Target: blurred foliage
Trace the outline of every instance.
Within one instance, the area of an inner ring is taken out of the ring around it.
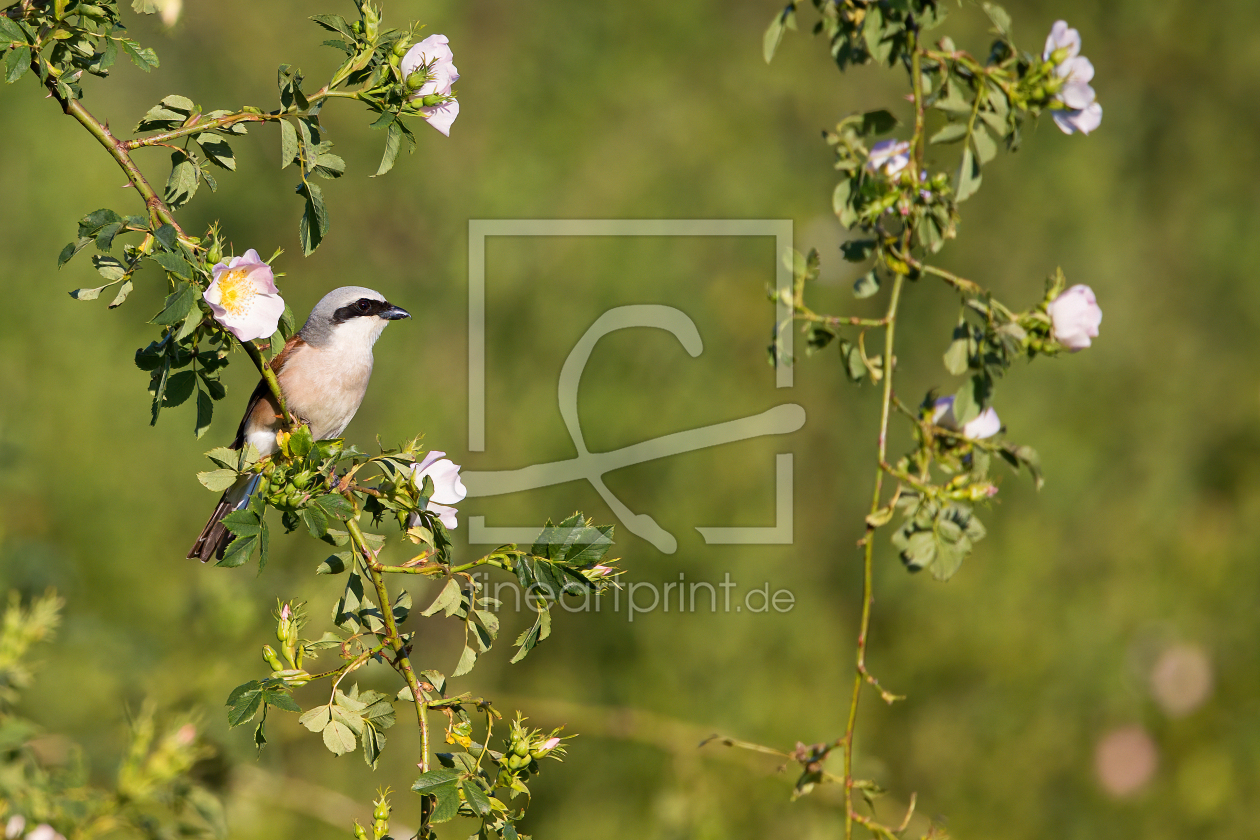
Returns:
[[[536,787],[525,831],[548,838],[835,836],[843,811],[819,792],[791,805],[776,762],[697,743],[715,730],[791,750],[798,737],[829,738],[842,722],[859,590],[858,515],[867,502],[873,401],[854,394],[839,364],[799,366],[792,390],[776,392],[762,353],[774,256],[769,240],[489,240],[487,452],[464,455],[467,220],[471,218],[793,218],[798,249],[818,248],[839,309],[857,275],[842,261],[831,203],[833,154],[818,133],[849,113],[880,107],[900,91],[889,73],[858,68],[843,77],[809,37],[785,38],[769,68],[762,57],[766,4],[455,4],[388,3],[391,18],[421,17],[450,38],[460,69],[461,116],[449,140],[429,131],[388,179],[364,180],[380,159],[380,138],[353,115],[327,114],[351,174],[326,185],[340,225],[312,257],[286,264],[285,295],[300,314],[333,286],[362,281],[417,314],[418,328],[381,341],[372,390],[348,434],[399,442],[419,428],[467,469],[502,469],[573,456],[555,404],[555,379],[570,347],[607,306],[658,301],[685,308],[705,338],[705,353],[690,360],[663,334],[610,335],[592,357],[579,411],[596,452],[798,401],[810,418],[799,434],[705,450],[609,473],[607,483],[634,510],[650,510],[681,539],[673,556],[631,538],[618,547],[638,581],[768,581],[797,595],[792,613],[603,613],[564,615],[579,631],[552,639],[519,665],[486,661],[472,690],[527,708],[539,727],[565,722],[584,735]],[[1048,464],[1043,492],[1008,479],[987,538],[948,585],[906,575],[891,548],[878,548],[875,658],[884,684],[909,700],[890,709],[864,704],[858,769],[890,790],[918,792],[919,807],[963,838],[1255,836],[1260,822],[1244,797],[1260,780],[1254,672],[1260,665],[1256,548],[1260,541],[1257,349],[1260,289],[1250,275],[1258,234],[1252,81],[1260,71],[1254,4],[1009,2],[1017,40],[1032,47],[1059,17],[1081,30],[1107,117],[1087,142],[1066,142],[1049,122],[1025,129],[1021,151],[986,176],[946,261],[959,275],[995,278],[998,294],[1028,298],[1054,266],[1096,290],[1107,317],[1089,353],[1003,384],[1002,417]],[[78,217],[118,202],[119,175],[97,164],[97,145],[50,103],[6,87],[0,117],[6,183],[0,275],[0,586],[37,594],[52,584],[68,599],[63,635],[18,706],[22,716],[82,744],[91,781],[108,781],[125,744],[120,725],[147,695],[163,709],[217,708],[253,661],[276,596],[326,600],[335,583],[311,576],[304,538],[276,539],[267,571],[258,579],[183,562],[179,550],[205,518],[206,494],[193,478],[203,451],[182,422],[157,425],[134,397],[148,375],[116,364],[150,339],[136,316],[73,302],[65,293],[88,282],[85,267],[54,268]],[[129,20],[132,37],[162,55],[160,77],[119,64],[120,85],[94,93],[93,112],[123,126],[176,90],[216,108],[263,100],[274,91],[274,53],[246,46],[269,42],[297,68],[328,68],[330,51],[307,45],[309,3],[188,0],[172,32],[153,19]],[[381,780],[412,771],[402,744],[375,775],[353,756],[334,763],[305,731],[278,732],[257,765],[251,740],[213,712],[205,726],[227,761],[208,782],[225,797],[233,837],[343,836]],[[249,136],[234,146],[240,175],[191,210],[194,230],[220,216],[237,248],[298,248],[291,175],[275,171],[273,142]],[[796,452],[793,546],[705,546],[693,525],[770,524],[774,453]],[[1145,787],[1118,799],[1098,784],[1094,752],[1105,733],[1136,722],[1153,737],[1159,764]],[[940,343],[958,314],[943,288],[906,311],[907,393],[941,384]],[[1203,646],[1216,676],[1206,703],[1175,717],[1151,693],[1152,667],[1178,641]],[[575,484],[463,504],[491,524],[524,524],[578,509],[610,522],[591,487]],[[964,7],[954,41],[973,52],[989,43],[983,14]],[[243,405],[254,376],[244,364],[224,375],[228,404]],[[454,631],[423,640],[453,668],[464,640]],[[158,312],[162,296],[136,284],[135,311]],[[414,800],[396,793],[395,819],[415,824]],[[504,633],[516,636],[533,616],[503,614]],[[883,798],[876,811],[893,821],[906,803]],[[155,151],[140,164],[156,172],[170,164]]]

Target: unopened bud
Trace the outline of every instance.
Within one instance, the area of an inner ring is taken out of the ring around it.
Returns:
[[[423,97],[420,104],[424,107],[431,107],[440,104],[444,101],[444,97],[439,94],[430,94]]]
[[[220,262],[222,258],[222,251],[220,242],[216,239],[211,241],[211,242],[207,252],[207,261],[212,264]]]
[[[262,649],[262,656],[274,672],[285,670],[284,666],[281,662],[275,650],[269,645],[264,645]]]
[[[357,840],[367,840],[367,834],[364,828],[355,820],[354,835]]]
[[[428,74],[424,69],[419,69],[412,72],[406,79],[406,85],[409,90],[419,90],[428,80]]]

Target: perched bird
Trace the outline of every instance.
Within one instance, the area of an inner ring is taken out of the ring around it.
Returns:
[[[380,293],[363,287],[349,286],[335,289],[320,300],[299,332],[291,337],[270,365],[277,378],[287,408],[294,419],[307,423],[315,440],[339,437],[355,414],[365,394],[373,365],[372,347],[389,321],[411,317],[409,312],[386,301]],[[276,433],[281,428],[281,411],[265,380],[261,380],[252,394],[231,447],[238,450],[248,442],[264,457],[277,451]],[[214,557],[221,558],[232,535],[220,521],[228,514],[245,507],[261,476],[244,476],[225,492],[187,556],[205,562]]]

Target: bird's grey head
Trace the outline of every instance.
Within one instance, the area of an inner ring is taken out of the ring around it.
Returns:
[[[389,321],[412,317],[407,311],[391,304],[378,292],[364,287],[348,286],[332,290],[316,304],[299,334],[306,343],[316,346],[324,346],[334,341],[364,342],[370,348]]]

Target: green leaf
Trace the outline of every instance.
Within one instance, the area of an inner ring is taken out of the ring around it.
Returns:
[[[320,152],[317,157],[312,171],[319,176],[329,179],[335,179],[342,176],[346,168],[345,161],[338,155],[328,152]]]
[[[176,288],[166,299],[164,309],[153,318],[150,323],[169,326],[179,323],[187,318],[190,312],[196,305],[199,289],[187,283],[180,283]]]
[[[466,801],[478,817],[486,817],[492,812],[492,806],[489,798],[477,778],[466,779],[461,780],[461,787],[464,793]]]
[[[457,581],[453,578],[447,582],[437,598],[420,614],[426,617],[429,617],[443,610],[448,617],[454,614],[462,602],[463,596],[462,589]]]
[[[209,393],[199,389],[197,395],[197,401],[196,405],[197,411],[194,431],[197,438],[201,438],[209,428],[213,414],[213,402]]]
[[[165,200],[173,209],[184,205],[194,196],[200,179],[200,173],[198,167],[187,153],[181,150],[177,150],[171,154],[172,170],[167,182],[164,195]]]
[[[263,697],[266,704],[283,710],[298,713],[302,711],[301,707],[297,704],[286,690],[281,688],[274,688],[263,691]]]
[[[233,152],[230,145],[225,139],[209,133],[203,133],[195,137],[200,147],[210,161],[223,169],[235,171],[236,163]]]
[[[101,276],[111,284],[121,281],[127,272],[126,267],[117,259],[108,255],[97,255],[92,258],[93,265]]]
[[[195,103],[188,98],[181,95],[169,95],[160,101],[161,105],[169,109],[188,115],[192,114],[197,109]]]
[[[325,746],[336,755],[346,754],[354,750],[357,744],[355,736],[348,726],[341,722],[334,720],[329,723],[322,731]]]
[[[133,282],[129,277],[120,287],[114,299],[107,307],[113,309],[121,305],[133,289]]]
[[[989,2],[984,2],[983,5],[984,10],[993,24],[998,34],[1005,38],[1009,38],[1011,29],[1012,22],[1010,16],[1003,7],[995,3]]]
[[[316,507],[307,507],[301,510],[301,516],[302,520],[306,525],[312,537],[318,539],[325,535],[328,529],[328,524],[327,519],[323,512]]]
[[[177,244],[178,232],[174,226],[170,224],[162,224],[154,233],[155,239],[165,250],[173,252],[177,251]]]
[[[971,147],[969,145],[964,148],[962,159],[956,177],[955,192],[958,203],[964,201],[975,193],[981,185],[981,178],[980,167],[973,156]]]
[[[457,770],[446,768],[439,768],[429,771],[419,777],[413,784],[412,790],[420,794],[435,797],[435,805],[429,821],[436,823],[448,821],[456,815],[460,800],[458,795],[460,775]]]
[[[840,246],[845,261],[857,263],[866,261],[874,252],[876,247],[876,241],[872,239],[862,239],[843,242]]]
[[[384,175],[392,169],[401,147],[402,135],[402,129],[399,121],[395,120],[388,124],[386,142],[383,156],[377,171],[372,177]]]
[[[302,244],[304,256],[309,256],[318,247],[329,228],[327,212],[320,188],[312,182],[304,182],[297,191],[306,198],[306,205],[299,224],[299,236]]]
[[[463,650],[461,657],[456,668],[451,674],[452,677],[462,676],[468,673],[474,668],[477,657],[477,653],[475,649],[466,645]]]
[[[6,51],[5,60],[5,77],[6,83],[13,83],[20,79],[29,70],[32,56],[29,46],[24,43],[17,47]]]
[[[944,355],[944,363],[947,370],[954,375],[960,375],[966,372],[969,366],[970,352],[970,331],[965,320],[960,317],[959,323],[953,331],[951,344]]]
[[[158,251],[148,257],[160,265],[164,269],[186,280],[192,280],[192,266],[182,257],[175,253],[162,251]]]
[[[344,36],[352,41],[356,39],[351,27],[344,18],[339,15],[331,14],[312,15],[310,19],[322,27],[330,31]]]
[[[236,482],[238,475],[236,470],[224,469],[209,471],[199,472],[197,478],[208,489],[215,492],[222,492]]]
[[[337,552],[326,559],[317,567],[316,574],[339,574],[346,571],[351,566],[351,556],[349,552]]]
[[[985,164],[991,161],[997,154],[997,145],[982,125],[976,125],[971,137],[972,143],[975,149],[979,164]]]
[[[864,136],[875,136],[892,131],[899,123],[895,116],[887,110],[882,109],[864,113],[859,131]]]
[[[283,169],[290,165],[298,155],[298,140],[296,131],[291,122],[283,119],[279,121],[281,137],[281,168]]]
[[[136,66],[146,73],[159,66],[159,59],[152,48],[142,48],[135,42],[124,39],[122,43],[122,48]]]
[[[963,138],[966,134],[966,123],[950,123],[944,126],[929,139],[929,143],[933,144],[955,142]]]
[[[853,292],[856,298],[861,299],[868,298],[878,293],[880,286],[879,277],[876,271],[872,269],[855,281],[853,288]]]
[[[253,718],[262,702],[261,690],[261,683],[255,680],[237,687],[228,697],[226,704],[229,708],[228,715],[228,720],[230,727],[235,727]]]
[[[327,494],[313,500],[313,504],[329,516],[342,521],[348,521],[354,514],[354,509],[352,504],[339,494]]]
[[[786,29],[796,29],[795,10],[795,3],[789,3],[781,12],[777,13],[765,33],[763,39],[763,56],[767,65],[771,62],[778,48]]]
[[[23,44],[27,43],[27,36],[16,22],[4,15],[0,15],[0,35],[14,43]]]
[[[975,376],[966,381],[957,391],[954,396],[953,411],[956,425],[960,429],[967,423],[979,416],[984,407],[987,396],[987,387],[983,377]]]

